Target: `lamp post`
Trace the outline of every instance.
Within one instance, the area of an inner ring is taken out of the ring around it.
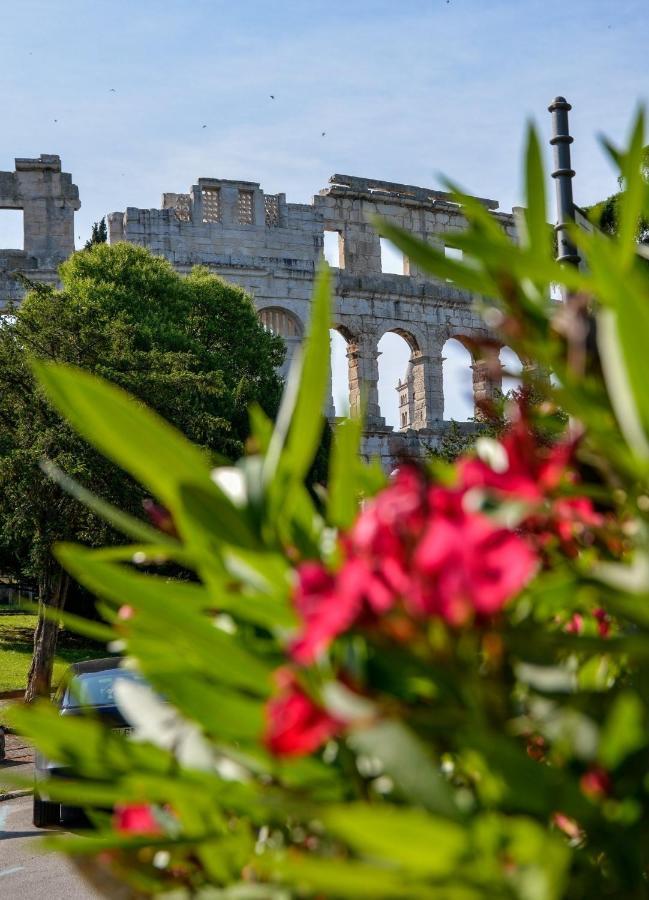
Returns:
[[[557,211],[557,223],[555,227],[557,235],[557,261],[579,266],[580,258],[568,232],[568,225],[575,221],[572,181],[575,173],[571,166],[570,146],[574,139],[569,133],[568,113],[572,107],[563,96],[555,98],[548,108],[552,116],[552,136],[550,143],[553,147],[554,169],[552,175],[556,183]]]

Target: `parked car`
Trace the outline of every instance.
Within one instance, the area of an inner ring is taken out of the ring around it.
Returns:
[[[114,696],[114,687],[118,680],[125,679],[143,682],[142,675],[123,667],[121,658],[107,658],[75,663],[67,671],[55,696],[54,700],[63,716],[79,715],[91,711],[112,726],[112,730],[129,734],[132,728],[117,707]],[[35,758],[33,812],[33,824],[38,828],[59,823],[62,815],[61,805],[48,798],[47,785],[52,778],[65,778],[69,773],[67,768],[37,752]]]

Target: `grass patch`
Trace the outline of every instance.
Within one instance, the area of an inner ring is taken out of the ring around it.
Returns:
[[[33,636],[38,616],[31,614],[0,612],[0,691],[19,690],[25,688],[33,650]],[[73,662],[105,656],[107,652],[102,645],[93,643],[86,638],[65,630],[60,630],[58,638],[52,685],[56,685],[67,666]]]

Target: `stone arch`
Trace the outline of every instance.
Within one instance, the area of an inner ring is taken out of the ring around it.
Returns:
[[[428,425],[426,414],[426,363],[424,359],[422,349],[425,345],[425,337],[416,326],[408,330],[398,323],[388,322],[383,323],[377,346],[379,385],[379,400],[387,425],[397,430],[420,429]]]
[[[521,376],[524,368],[524,364],[516,353],[507,345],[503,345],[499,351],[499,360],[503,369],[502,376],[502,391],[505,395],[514,390],[518,390],[522,384],[522,380]]]
[[[304,332],[304,327],[300,319],[295,313],[280,306],[266,306],[258,310],[259,319],[266,330],[283,338],[286,346],[286,353],[284,361],[279,370],[280,374],[283,378],[287,377],[295,353],[302,340]]]
[[[292,312],[282,307],[276,306],[269,306],[259,309],[258,314],[264,328],[274,334],[282,336],[284,338],[292,338],[296,337],[301,339],[303,334],[303,328],[302,324],[296,315]]]
[[[474,394],[475,380],[474,360],[475,348],[475,341],[470,337],[458,334],[451,334],[444,343],[442,349],[442,371],[444,411],[443,416],[444,420],[467,421],[475,416],[475,398]]]
[[[375,330],[365,327],[363,322],[354,317],[337,316],[332,328],[341,335],[347,343],[348,378],[349,394],[349,413],[353,416],[364,414],[364,420],[367,428],[384,428],[385,422],[381,416],[378,395],[378,337]]]
[[[348,416],[350,411],[349,346],[352,337],[348,329],[340,326],[335,326],[330,329],[330,361],[331,383],[331,397],[329,407],[329,416]]]

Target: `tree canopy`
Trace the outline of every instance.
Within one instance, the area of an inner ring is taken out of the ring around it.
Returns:
[[[611,235],[617,234],[619,223],[620,211],[625,195],[624,179],[620,175],[618,182],[620,190],[607,198],[585,209],[590,219],[604,232]],[[645,215],[641,215],[638,220],[636,238],[639,243],[649,244],[649,218]],[[649,182],[649,145],[643,149],[641,168],[641,174],[645,182]]]
[[[167,261],[131,244],[97,244],[74,255],[60,267],[61,290],[34,284],[19,308],[4,316],[0,328],[0,570],[39,581],[41,595],[47,598],[55,590],[56,572],[49,552],[53,541],[75,539],[94,546],[112,540],[110,529],[77,501],[67,496],[40,471],[39,464],[45,457],[102,498],[141,515],[144,494],[129,478],[80,439],[52,408],[32,378],[29,357],[70,363],[96,373],[123,387],[165,417],[192,440],[219,457],[234,459],[241,455],[249,432],[248,405],[256,401],[271,418],[277,411],[282,386],[276,371],[285,351],[281,339],[263,330],[252,302],[243,290],[199,268],[182,278]]]
[[[100,243],[106,243],[108,236],[105,216],[99,221],[94,223],[92,227],[91,236],[85,244],[83,249],[89,249],[94,245]]]

